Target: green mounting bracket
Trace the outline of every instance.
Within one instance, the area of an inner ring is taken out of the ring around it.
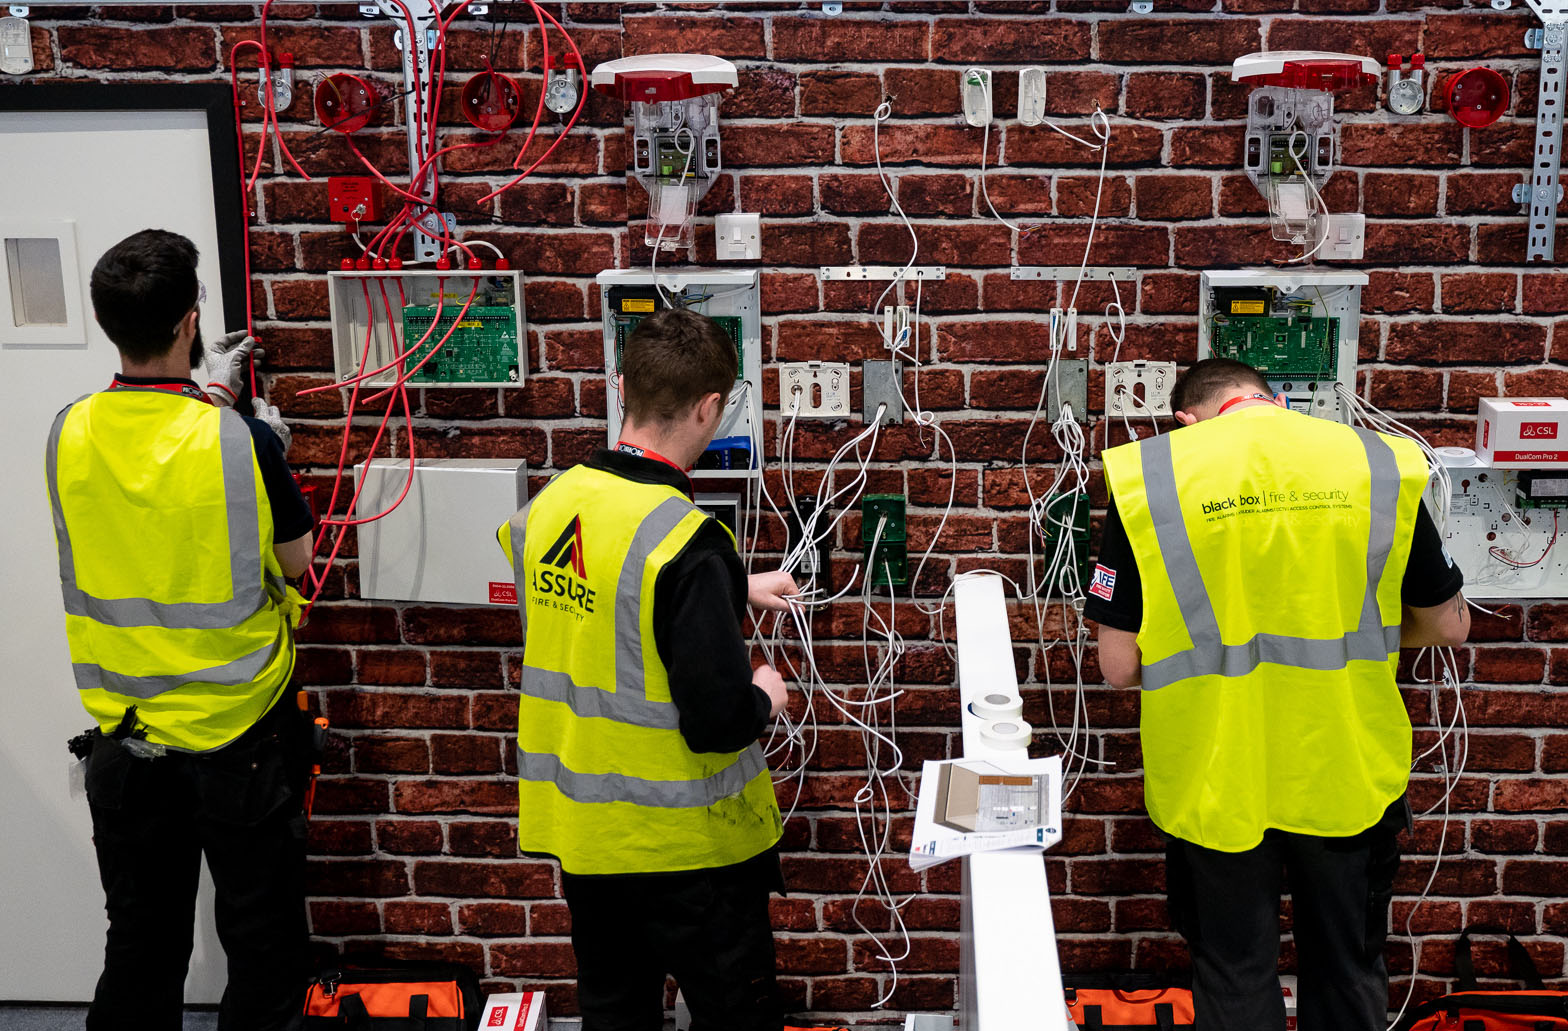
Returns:
[[[866,575],[872,585],[906,585],[908,578],[907,560],[906,499],[902,494],[871,494],[862,498],[861,541],[867,567]],[[876,546],[875,556],[871,555],[873,542]]]

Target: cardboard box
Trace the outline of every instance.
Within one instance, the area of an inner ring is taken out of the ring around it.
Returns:
[[[1479,398],[1475,452],[1483,464],[1502,469],[1568,468],[1568,399],[1557,397]]]
[[[548,1024],[544,992],[533,992],[496,994],[488,997],[479,1024],[481,1031],[500,1029],[507,1031],[546,1031]]]

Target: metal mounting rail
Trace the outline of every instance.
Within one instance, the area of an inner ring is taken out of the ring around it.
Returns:
[[[847,265],[843,266],[820,266],[818,275],[820,281],[848,280],[853,281],[890,281],[896,279],[919,280],[943,280],[946,276],[945,266],[903,266]]]
[[[1011,266],[1009,277],[1013,280],[1046,280],[1053,281],[1076,280],[1080,274],[1080,266]],[[1086,281],[1103,281],[1132,282],[1136,278],[1137,270],[1131,267],[1082,267],[1082,279]]]
[[[1529,223],[1526,261],[1553,261],[1558,204],[1560,195],[1559,179],[1562,154],[1565,89],[1568,84],[1568,0],[1526,0],[1543,23],[1536,129],[1532,171],[1525,191],[1529,206]]]

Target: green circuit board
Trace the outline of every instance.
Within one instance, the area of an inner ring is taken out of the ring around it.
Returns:
[[[745,378],[744,350],[742,332],[742,318],[738,316],[719,315],[711,317],[734,343],[737,356],[737,380]],[[641,322],[644,314],[622,313],[614,315],[616,367],[620,368],[624,351],[625,342]]]
[[[409,379],[416,383],[515,383],[521,380],[517,334],[517,312],[513,306],[486,306],[472,305],[437,355]],[[436,306],[409,305],[403,308],[402,348],[409,348],[429,331],[437,313]],[[448,302],[441,310],[441,320],[424,345],[409,358],[408,367],[412,368],[445,337],[463,306]]]
[[[1301,377],[1323,380],[1337,378],[1339,335],[1339,319],[1331,317],[1297,316],[1232,316],[1217,316],[1212,325],[1211,356],[1246,362],[1270,379]]]

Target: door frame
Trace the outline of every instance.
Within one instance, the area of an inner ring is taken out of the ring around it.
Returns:
[[[226,323],[232,327],[247,307],[248,284],[245,269],[247,200],[242,200],[239,148],[232,87],[216,83],[131,83],[37,84],[0,89],[0,111],[15,112],[80,111],[202,111],[205,116],[209,146],[218,250],[216,261]]]

